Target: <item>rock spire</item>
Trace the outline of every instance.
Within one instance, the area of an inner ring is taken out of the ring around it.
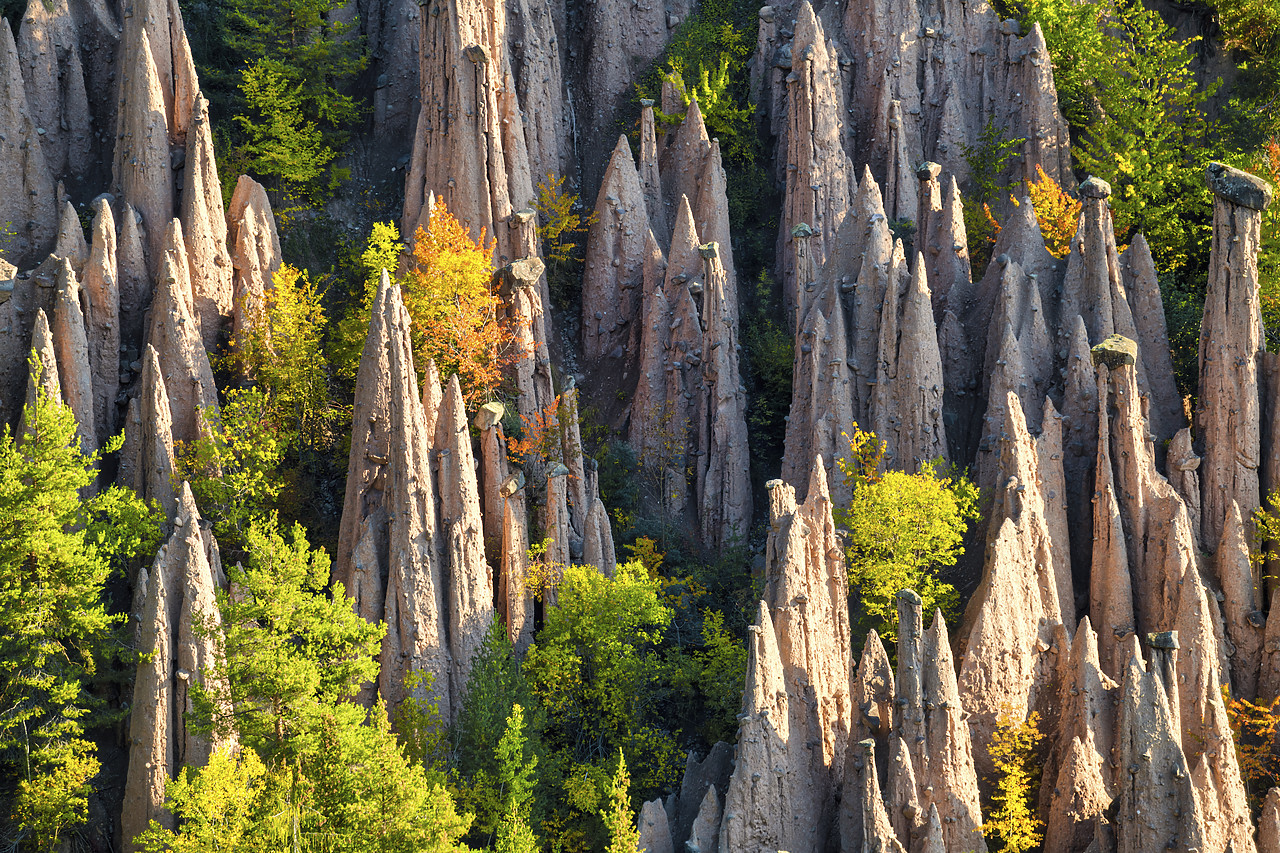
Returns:
[[[1258,296],[1257,256],[1262,216],[1272,197],[1272,187],[1263,180],[1218,163],[1209,165],[1207,179],[1214,196],[1214,221],[1208,286],[1199,346],[1200,392],[1196,421],[1202,445],[1200,475],[1202,498],[1201,540],[1206,549],[1216,551],[1226,525],[1231,501],[1243,509],[1260,505],[1259,466],[1261,461],[1257,355],[1265,349]]]

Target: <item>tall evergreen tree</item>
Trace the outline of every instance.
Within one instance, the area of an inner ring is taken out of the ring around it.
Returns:
[[[225,659],[205,685],[223,685],[198,692],[193,723],[198,729],[238,734],[245,755],[238,764],[224,758],[197,772],[189,770],[170,789],[170,807],[182,821],[178,833],[153,824],[141,840],[147,850],[201,851],[223,849],[206,844],[222,825],[233,827],[247,849],[341,850],[366,849],[380,853],[457,853],[467,850],[459,841],[470,825],[470,815],[459,815],[441,777],[407,757],[393,734],[381,700],[371,710],[350,700],[378,674],[375,656],[386,626],[368,623],[356,613],[340,584],[328,591],[329,559],[323,550],[311,550],[299,525],[283,536],[273,520],[251,523],[245,541],[246,560],[227,572],[236,595],[218,594],[226,633]]]
[[[534,784],[534,774],[537,764],[536,756],[526,757],[526,737],[524,731],[524,713],[521,705],[515,704],[507,721],[507,728],[497,747],[500,789],[503,793],[504,803],[494,848],[495,853],[537,853],[539,846],[530,824]]]
[[[19,440],[6,428],[0,436],[0,798],[15,803],[14,822],[4,833],[21,847],[56,849],[62,831],[85,821],[91,783],[100,768],[94,745],[84,737],[87,728],[104,717],[104,703],[88,689],[103,667],[122,646],[115,634],[124,617],[109,613],[102,593],[114,567],[153,549],[160,535],[157,517],[133,495],[113,486],[84,499],[96,480],[99,454],[81,453],[76,422],[70,410],[42,393],[24,412],[25,428]],[[103,449],[109,454],[119,447],[118,438]],[[38,371],[41,363],[33,357],[31,370]]]

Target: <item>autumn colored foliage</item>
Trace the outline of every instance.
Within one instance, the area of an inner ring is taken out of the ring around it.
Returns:
[[[558,416],[562,398],[558,395],[551,403],[531,416],[521,415],[523,429],[521,435],[507,436],[508,457],[513,464],[520,464],[531,454],[546,463],[559,454],[559,423]]]
[[[1276,754],[1277,739],[1280,734],[1280,696],[1268,703],[1255,703],[1242,698],[1232,700],[1224,685],[1223,694],[1229,723],[1233,733],[1241,772],[1246,782],[1250,798],[1256,801],[1260,795],[1280,780],[1280,755]]]
[[[501,303],[493,288],[492,245],[486,245],[483,230],[479,240],[473,240],[464,226],[439,202],[431,210],[428,226],[416,231],[411,266],[402,283],[403,298],[412,320],[411,336],[416,364],[421,366],[433,359],[443,379],[457,373],[470,409],[492,400],[503,383],[505,370],[526,353],[516,334],[515,319],[498,317]]]
[[[1037,180],[1026,182],[1027,195],[1031,200],[1046,248],[1055,258],[1064,259],[1070,254],[1072,240],[1077,230],[1082,203],[1070,195],[1037,164]],[[988,234],[986,248],[988,256],[1002,226],[987,204],[982,204],[980,231]],[[1008,200],[1016,207],[1020,204],[1017,198],[1011,195]]]
[[[1010,853],[1023,853],[1037,848],[1043,838],[1044,823],[1035,815],[1033,794],[1038,790],[1041,770],[1037,761],[1037,752],[1043,736],[1039,729],[1039,715],[1033,711],[1024,719],[1012,706],[1004,706],[998,716],[996,729],[987,747],[996,770],[995,788],[992,797],[994,807],[982,829],[989,839],[997,835],[1002,843],[1001,849]]]
[[[1071,242],[1077,229],[1082,203],[1069,195],[1037,164],[1037,180],[1027,182],[1027,187],[1047,249],[1055,258],[1064,259],[1070,254]]]

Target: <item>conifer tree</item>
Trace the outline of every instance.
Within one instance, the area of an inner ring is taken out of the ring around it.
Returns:
[[[99,454],[82,454],[73,413],[40,391],[35,403],[24,410],[24,431],[19,441],[6,427],[0,435],[0,791],[11,791],[14,814],[0,814],[0,820],[15,819],[18,838],[27,837],[40,850],[56,848],[62,831],[85,821],[91,784],[99,769],[95,746],[84,736],[91,725],[104,720],[104,705],[88,688],[120,645],[114,633],[124,619],[107,611],[102,592],[114,569],[134,558],[152,552],[159,537],[158,515],[130,493],[113,486],[85,499],[96,479]],[[34,354],[30,362],[37,389],[40,363]],[[112,453],[121,445],[118,436],[102,452]]]
[[[363,685],[377,678],[376,654],[386,626],[367,622],[355,612],[340,583],[328,591],[329,561],[324,551],[310,549],[300,525],[284,536],[273,519],[251,524],[245,539],[246,560],[227,572],[235,594],[218,593],[226,634],[225,657],[197,690],[192,725],[198,730],[238,735],[243,751],[254,753],[237,764],[221,758],[197,773],[190,771],[170,788],[170,807],[182,821],[177,833],[153,824],[141,841],[148,850],[202,851],[220,849],[201,840],[216,838],[218,826],[230,826],[245,841],[242,849],[367,849],[381,853],[459,853],[471,816],[459,814],[441,776],[408,757],[391,730],[384,704],[379,699],[371,710],[351,701]]]
[[[537,756],[525,757],[526,737],[524,731],[524,712],[521,705],[515,704],[508,719],[506,731],[498,744],[499,784],[503,792],[504,803],[494,848],[495,853],[537,853],[538,843],[529,822],[534,788],[534,772],[537,766]]]
[[[639,833],[634,812],[631,808],[629,794],[630,781],[624,756],[620,748],[618,755],[618,767],[612,779],[605,809],[602,813],[610,839],[606,853],[632,853],[639,849]]]

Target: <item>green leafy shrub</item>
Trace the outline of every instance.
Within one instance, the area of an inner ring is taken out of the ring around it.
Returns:
[[[580,297],[582,270],[585,259],[585,243],[580,242],[596,219],[594,210],[583,216],[579,196],[564,190],[565,177],[547,174],[538,182],[535,206],[539,216],[538,236],[543,246],[543,256],[547,263],[548,285],[552,299],[559,309],[569,311]]]
[[[190,443],[175,442],[175,473],[178,479],[189,481],[202,515],[213,522],[215,533],[224,547],[242,545],[251,525],[266,521],[283,486],[283,480],[278,470],[292,436],[286,432],[268,395],[258,388],[230,389],[221,412],[211,409],[202,410],[211,432]]]
[[[292,81],[278,63],[260,58],[242,71],[240,87],[247,113],[234,116],[246,138],[243,150],[246,165],[252,173],[295,195],[322,197],[332,193],[339,181],[339,175],[327,169],[339,153],[325,143],[324,136],[315,122],[304,117],[302,85]]]
[[[496,749],[499,768],[498,787],[503,793],[502,818],[498,825],[493,853],[537,853],[539,844],[530,823],[537,757],[528,752],[523,707],[515,703],[506,724],[506,729]]]
[[[642,97],[652,97],[659,92],[664,80],[671,81],[686,107],[696,98],[709,134],[719,140],[726,167],[751,165],[760,159],[761,149],[751,121],[755,109],[749,101],[749,84],[746,62],[755,46],[759,7],[743,0],[704,0],[679,26],[667,46],[637,85]],[[683,115],[667,116],[655,109],[659,120],[671,124],[683,119]]]
[[[559,602],[547,607],[545,624],[527,653],[522,668],[547,720],[541,735],[548,751],[541,776],[550,800],[542,824],[551,848],[598,849],[608,843],[609,833],[600,816],[601,805],[609,795],[609,780],[619,748],[629,756],[630,766],[637,768],[632,795],[648,798],[659,795],[678,782],[685,757],[660,716],[659,696],[666,665],[657,649],[673,613],[662,601],[661,586],[638,561],[620,564],[613,579],[603,576],[595,567],[565,566],[556,594]]]
[[[612,778],[607,805],[601,814],[608,831],[609,843],[605,853],[631,853],[639,848],[640,837],[635,822],[635,814],[630,804],[629,791],[630,780],[623,752],[619,749],[617,770]]]
[[[702,613],[701,647],[678,646],[670,652],[669,662],[673,709],[682,726],[695,729],[703,741],[699,746],[705,750],[719,741],[733,742],[736,737],[745,681],[747,654],[745,644],[726,630],[724,614],[709,610]]]
[[[521,755],[535,764],[542,751],[540,731],[544,723],[540,707],[531,690],[502,622],[495,618],[472,664],[463,705],[448,733],[453,768],[459,780],[457,787],[459,806],[476,814],[470,838],[475,846],[488,847],[499,833],[502,823],[510,818],[510,804],[504,780],[514,766],[503,762],[513,758],[493,749],[511,730],[511,721],[517,707],[521,707],[520,720]]]
[[[328,448],[336,441],[335,428],[349,417],[349,413],[333,405],[329,393],[329,366],[321,347],[327,323],[319,295],[305,272],[284,263],[275,274],[261,311],[231,343],[231,354],[225,364],[251,381],[265,396],[290,450],[300,454],[313,454]]]
[[[837,461],[853,491],[849,508],[833,507],[836,523],[846,530],[846,555],[850,585],[857,590],[861,607],[860,636],[875,628],[887,644],[896,643],[898,622],[896,596],[901,589],[913,588],[921,597],[926,615],[940,608],[946,618],[954,617],[959,601],[955,587],[939,579],[939,570],[954,566],[963,549],[963,539],[969,523],[977,518],[978,489],[963,475],[939,476],[935,465],[923,465],[918,473],[908,474],[898,471],[879,472],[884,444],[872,434],[857,430],[849,440],[851,453]]]
[[[351,293],[347,295],[344,315],[335,325],[328,344],[328,354],[338,380],[346,387],[353,388],[370,323],[372,307],[380,282],[382,270],[386,270],[393,281],[398,279],[397,271],[405,248],[396,225],[389,222],[374,222],[359,261],[361,275]]]

